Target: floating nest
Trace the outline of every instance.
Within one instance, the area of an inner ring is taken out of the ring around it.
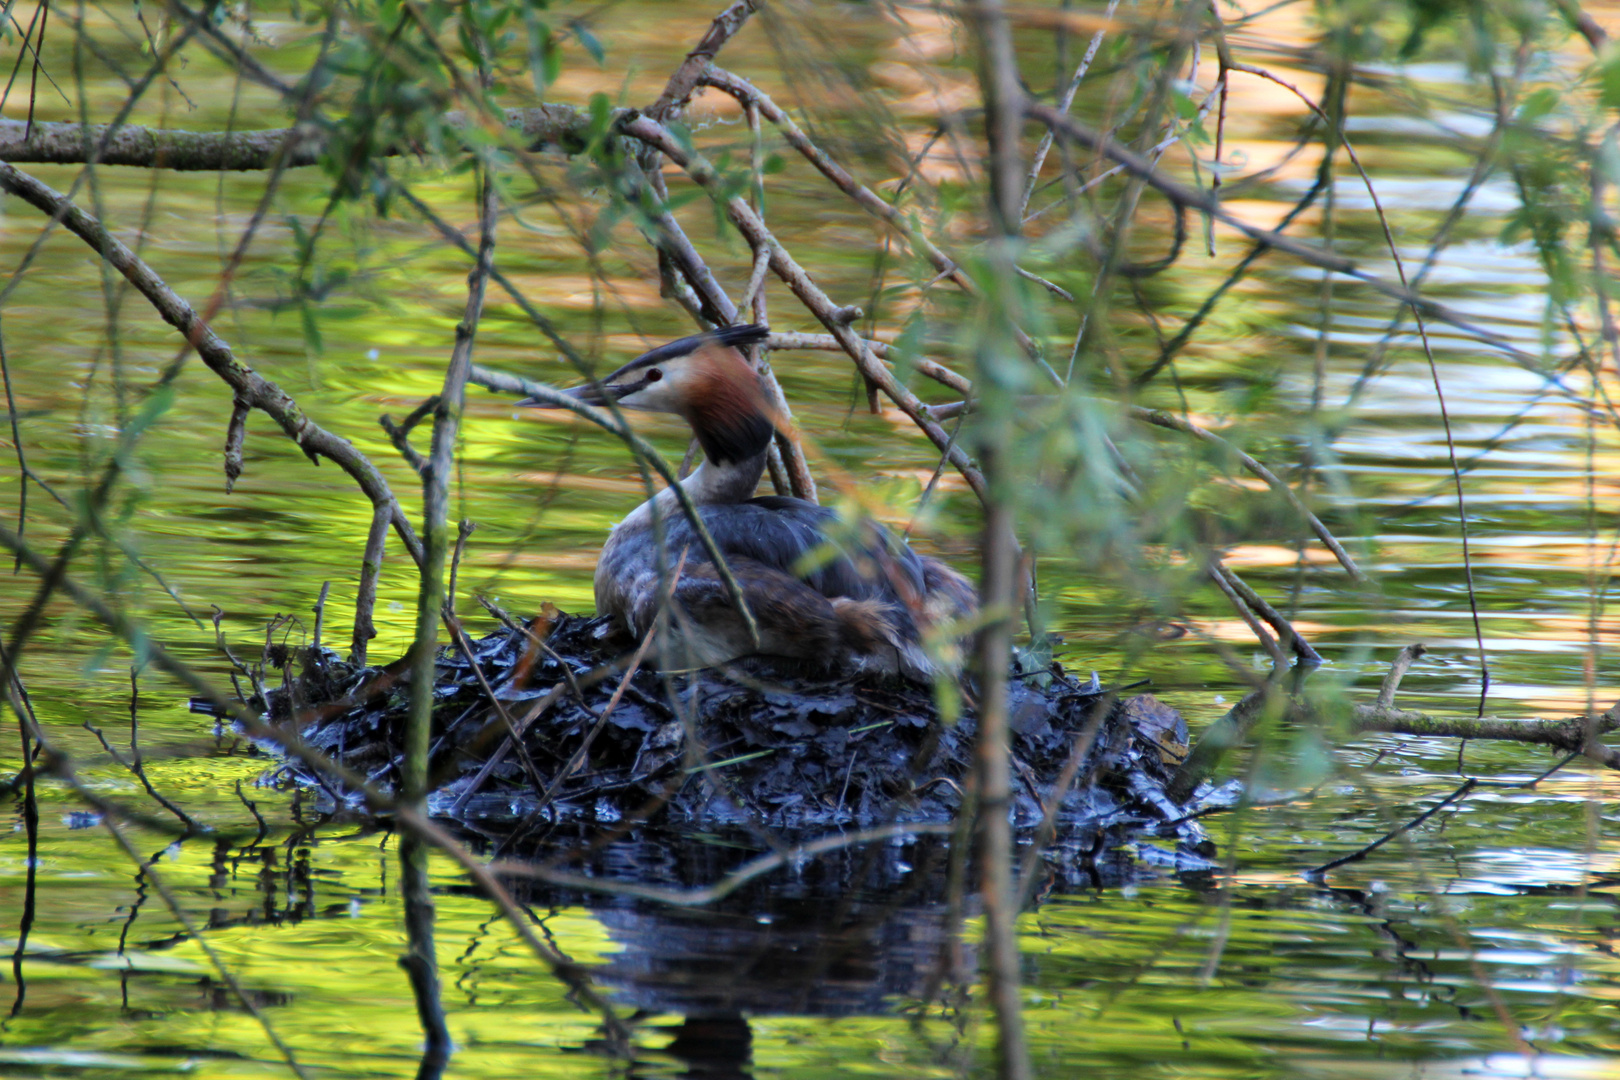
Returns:
[[[789,834],[905,823],[951,823],[969,799],[977,718],[971,685],[965,686],[955,716],[942,716],[933,689],[893,679],[819,677],[756,659],[715,671],[663,672],[629,662],[636,643],[617,639],[606,621],[549,611],[525,627],[512,622],[487,636],[443,649],[436,659],[429,812],[510,844],[584,826],[624,834],[643,825],[678,831],[764,828]],[[1056,796],[1054,850],[1089,859],[1127,835],[1149,861],[1188,870],[1210,853],[1203,833],[1165,790],[1188,745],[1184,719],[1150,695],[1125,696],[1053,666],[1015,675],[1009,688],[1013,778],[1012,821],[1026,835],[1038,829]],[[302,672],[252,702],[280,722],[299,722],[305,741],[386,788],[398,780],[409,699],[407,659],[379,668],[347,665],[330,652],[309,653]],[[278,781],[306,786],[334,810],[349,798],[290,757],[273,774]]]

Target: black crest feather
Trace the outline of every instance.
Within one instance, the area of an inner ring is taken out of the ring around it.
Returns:
[[[686,337],[664,344],[643,354],[620,369],[611,378],[648,366],[667,362],[691,354],[706,345],[716,343],[723,346],[740,347],[763,342],[770,332],[768,327],[756,324],[720,328],[701,334]]]
[[[711,420],[695,430],[706,458],[718,465],[747,460],[765,451],[771,440],[774,428],[769,419],[757,412],[717,421]]]

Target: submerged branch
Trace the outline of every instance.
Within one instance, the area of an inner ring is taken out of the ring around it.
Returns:
[[[1475,778],[1469,778],[1457,789],[1438,801],[1432,806],[1398,828],[1387,833],[1375,841],[1349,854],[1332,860],[1310,870],[1307,874],[1318,877],[1341,866],[1363,859],[1390,841],[1415,829],[1445,807],[1467,796],[1480,782]]]
[[[1398,685],[1413,662],[1428,651],[1421,643],[1405,646],[1393,661],[1374,704],[1351,704],[1348,719],[1357,732],[1376,732],[1412,736],[1517,742],[1536,745],[1583,756],[1610,769],[1620,769],[1620,752],[1600,742],[1599,738],[1620,728],[1620,702],[1595,715],[1581,715],[1559,720],[1511,720],[1492,717],[1440,716],[1395,708],[1393,702]],[[1326,718],[1315,704],[1293,695],[1284,700],[1280,688],[1270,686],[1249,694],[1201,735],[1169,786],[1171,797],[1184,802],[1203,781],[1211,778],[1224,752],[1242,741],[1265,712],[1268,701],[1277,702],[1292,720],[1320,725]]]
[[[1533,743],[1583,755],[1610,768],[1620,768],[1620,752],[1601,744],[1598,739],[1620,727],[1620,703],[1596,715],[1582,715],[1561,720],[1511,720],[1492,717],[1444,717],[1395,708],[1394,697],[1409,667],[1429,650],[1421,643],[1414,643],[1400,649],[1382,683],[1376,700],[1372,705],[1358,704],[1352,706],[1350,720],[1359,730],[1425,737],[1441,737]]]
[[[1359,704],[1352,707],[1351,719],[1359,730],[1423,737],[1442,737],[1475,740],[1509,741],[1544,745],[1558,750],[1578,752],[1611,768],[1620,768],[1620,753],[1596,742],[1596,738],[1620,728],[1620,704],[1593,716],[1581,715],[1560,720],[1540,719],[1514,720],[1492,717],[1440,716],[1376,705]]]
[[[1215,721],[1200,735],[1167,787],[1167,794],[1176,802],[1186,802],[1203,782],[1212,777],[1226,751],[1243,742],[1280,693],[1274,685],[1269,684],[1249,692],[1224,715]]]

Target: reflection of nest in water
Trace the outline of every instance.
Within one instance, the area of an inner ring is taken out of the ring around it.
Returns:
[[[631,644],[611,639],[605,621],[558,614],[523,628],[511,625],[470,644],[479,672],[460,648],[444,649],[437,661],[433,728],[431,812],[484,833],[524,833],[566,823],[625,827],[656,818],[664,827],[758,825],[787,830],[952,821],[970,784],[976,718],[970,699],[955,722],[942,722],[932,689],[894,680],[815,678],[761,662],[692,673],[662,673],[643,666],[623,680]],[[1100,850],[1107,832],[1160,833],[1187,852],[1203,838],[1163,790],[1186,747],[1186,727],[1180,716],[1148,695],[1122,699],[1093,686],[1078,685],[1054,665],[1052,670],[1016,677],[1010,687],[1014,821],[1020,829],[1036,828],[1067,764],[1074,775],[1056,818],[1058,844],[1079,856]],[[325,662],[267,696],[272,717],[314,716],[301,733],[311,744],[386,786],[397,780],[409,699],[405,659],[381,669],[350,670],[326,653]],[[334,797],[300,762],[289,758],[278,774]],[[1076,769],[1070,760],[1077,746],[1088,747]],[[524,734],[516,750],[508,734],[514,727]]]

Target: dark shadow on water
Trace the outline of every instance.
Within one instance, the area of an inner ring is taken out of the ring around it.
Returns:
[[[717,901],[700,907],[671,906],[604,892],[553,887],[531,878],[509,877],[504,883],[544,929],[552,915],[583,909],[605,930],[613,945],[588,971],[639,1034],[628,1076],[736,1078],[752,1076],[752,1018],[891,1016],[956,995],[977,969],[974,947],[957,939],[961,921],[979,913],[971,893],[953,907],[949,893],[950,842],[946,836],[918,834],[843,848],[755,879]],[[179,846],[208,843],[207,875],[182,896],[208,935],[317,921],[340,925],[366,903],[392,896],[391,858],[379,857],[371,870],[337,876],[316,869],[320,847],[360,844],[384,852],[393,842],[382,833],[335,822],[239,848],[216,839],[195,838],[156,851],[124,879],[127,900],[115,917],[117,954],[163,953],[190,940],[152,908],[151,872],[164,857],[179,858]],[[553,830],[544,847],[521,853],[533,861],[551,860],[598,879],[686,890],[711,884],[768,849],[746,831],[689,833],[645,826],[601,847],[601,825]],[[1140,822],[1059,843],[1043,866],[1048,888],[1072,895],[1158,877],[1121,838],[1140,835]],[[179,984],[156,968],[137,966],[118,971],[122,1020],[152,1022],[175,1010],[241,1013],[238,993],[209,972]],[[513,978],[512,960],[493,916],[477,924],[466,947],[446,970],[447,1010],[477,1009],[486,981],[497,997]],[[299,1007],[296,990],[250,978],[240,987],[253,1006],[269,1013]],[[431,1079],[455,1070],[453,1054],[419,1058],[416,1075]],[[470,881],[439,881],[435,894],[486,901]],[[461,838],[488,855],[498,838],[465,834]],[[592,1057],[607,1049],[587,1041],[573,1051]],[[577,944],[561,934],[554,943],[566,954]],[[414,1027],[415,1018],[403,1009],[396,1022]],[[791,844],[809,838],[783,834],[774,839]]]
[[[763,879],[704,907],[677,907],[598,892],[552,888],[523,877],[504,882],[535,915],[577,906],[588,909],[620,948],[592,969],[592,977],[621,1006],[634,1007],[637,1016],[683,1016],[680,1025],[642,1027],[643,1034],[673,1039],[655,1052],[685,1065],[684,1077],[749,1077],[750,1016],[847,1017],[891,1014],[934,999],[964,973],[970,979],[978,966],[974,947],[958,939],[957,921],[977,915],[976,899],[969,894],[954,917],[948,893],[949,840],[923,835],[842,850]],[[596,851],[585,864],[592,876],[687,887],[714,880],[758,851],[745,837],[683,837],[651,832]],[[1076,841],[1076,849],[1105,852],[1047,872],[1070,894],[1139,880],[1150,872],[1118,846],[1087,839]],[[656,1070],[632,1075],[670,1075]]]
[[[739,1013],[706,1016],[688,1016],[678,1025],[669,1030],[673,1035],[672,1041],[661,1050],[664,1054],[674,1058],[687,1068],[678,1075],[695,1080],[744,1080],[751,1077],[752,1031],[747,1019]],[[633,1077],[649,1075],[633,1068],[629,1075]]]

